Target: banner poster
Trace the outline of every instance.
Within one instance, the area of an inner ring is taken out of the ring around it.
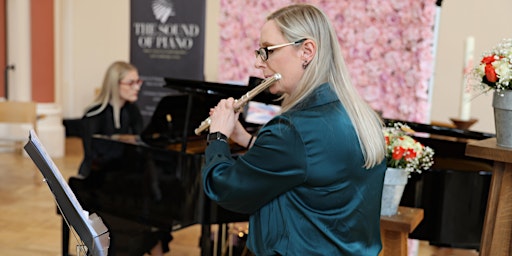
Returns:
[[[163,87],[165,77],[194,80],[204,80],[204,56],[206,1],[202,0],[190,0],[186,1],[174,0],[131,0],[130,43],[130,62],[137,67],[141,78],[144,82],[139,94],[138,104],[144,119],[144,124],[148,123],[160,99],[165,96],[177,92]]]

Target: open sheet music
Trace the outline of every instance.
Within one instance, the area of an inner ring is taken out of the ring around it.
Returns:
[[[100,218],[95,214],[90,215],[82,208],[73,192],[62,175],[33,130],[30,130],[29,139],[24,148],[42,174],[44,178],[55,198],[59,208],[68,225],[72,226],[88,249],[88,254],[96,256],[107,255],[110,242],[108,230]]]

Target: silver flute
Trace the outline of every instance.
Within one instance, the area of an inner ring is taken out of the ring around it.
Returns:
[[[268,78],[263,81],[257,86],[243,95],[239,99],[235,100],[235,104],[234,108],[235,112],[239,112],[249,101],[257,95],[262,92],[275,82],[281,79],[282,76],[278,73],[275,73],[273,76]],[[198,128],[194,129],[195,134],[198,135],[205,130],[209,128],[211,121],[210,117],[201,122]]]

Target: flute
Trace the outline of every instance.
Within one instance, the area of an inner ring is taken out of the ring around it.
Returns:
[[[262,92],[275,82],[281,79],[282,76],[278,73],[275,73],[273,76],[266,79],[257,86],[243,95],[239,99],[235,100],[235,104],[234,108],[235,112],[239,112],[249,101],[257,95]],[[209,128],[211,121],[210,117],[208,117],[208,118],[201,122],[201,123],[198,128],[197,127],[194,131],[197,136],[198,135],[203,131]]]

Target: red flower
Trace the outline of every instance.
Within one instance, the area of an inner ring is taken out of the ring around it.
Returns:
[[[488,64],[492,64],[490,63],[494,62],[495,58],[495,55],[490,55],[492,56],[487,56],[482,59],[481,63]]]
[[[407,154],[405,155],[405,159],[407,160],[416,158],[417,153],[413,150],[415,149],[409,148],[407,150]]]
[[[397,148],[396,146],[393,150],[392,158],[395,160],[400,160],[405,152],[405,149],[399,146]]]
[[[486,78],[489,82],[494,83],[498,80],[496,72],[494,68],[491,64],[486,64],[485,69],[485,74]]]

